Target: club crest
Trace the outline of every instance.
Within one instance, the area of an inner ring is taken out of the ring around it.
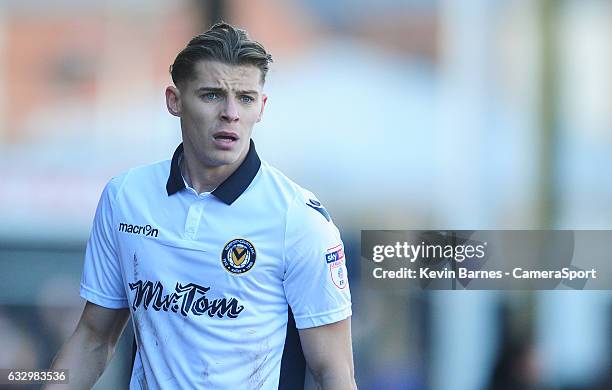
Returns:
[[[225,269],[232,274],[242,274],[247,272],[254,267],[256,256],[256,252],[252,243],[245,239],[238,238],[230,241],[224,246],[221,256],[221,261]]]

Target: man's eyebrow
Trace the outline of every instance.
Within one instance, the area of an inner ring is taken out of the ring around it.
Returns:
[[[256,90],[238,90],[237,93],[240,94],[250,94],[257,95],[260,93]]]
[[[208,87],[204,86],[196,89],[196,92],[224,92],[224,89],[217,87]]]
[[[206,92],[221,93],[225,93],[226,91],[225,89],[217,87],[210,87],[204,86],[196,89],[196,93]],[[237,90],[236,93],[239,94],[248,94],[257,95],[260,93],[256,90]]]

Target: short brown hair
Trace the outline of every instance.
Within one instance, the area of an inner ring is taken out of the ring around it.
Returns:
[[[192,38],[187,45],[177,56],[174,62],[170,67],[170,72],[175,85],[194,78],[194,65],[201,60],[211,60],[233,65],[253,65],[261,70],[261,83],[263,84],[273,57],[266,52],[265,48],[259,43],[250,39],[246,31],[235,27],[225,22],[218,22],[207,31]]]

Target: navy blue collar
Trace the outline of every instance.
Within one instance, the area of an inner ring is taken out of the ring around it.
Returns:
[[[256,152],[254,142],[250,140],[249,150],[244,160],[238,168],[222,183],[211,193],[229,206],[243,193],[250,184],[256,175],[261,165],[261,162]],[[168,197],[185,188],[185,183],[181,174],[179,163],[179,159],[183,152],[183,144],[181,143],[177,148],[172,158],[169,176],[166,186]]]

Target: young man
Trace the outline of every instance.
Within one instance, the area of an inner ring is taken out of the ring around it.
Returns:
[[[258,158],[251,136],[254,124],[261,120],[267,98],[262,90],[271,57],[260,44],[249,39],[245,32],[221,22],[202,35],[194,37],[178,55],[171,69],[174,85],[165,89],[168,112],[180,118],[182,141],[171,160],[133,169],[109,181],[101,196],[86,253],[80,296],[88,300],[77,328],[55,358],[53,368],[69,368],[71,389],[90,388],[102,373],[131,314],[138,347],[129,388],[277,389],[281,359],[285,338],[288,304],[293,311],[306,362],[322,389],[355,389],[350,328],[351,305],[343,248],[339,233],[326,210],[313,195]]]

